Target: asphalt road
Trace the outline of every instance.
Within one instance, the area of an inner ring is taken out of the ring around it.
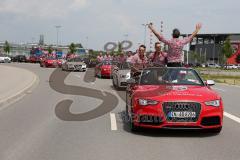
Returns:
[[[235,160],[240,159],[240,123],[237,121],[240,116],[239,97],[240,93],[240,88],[232,86],[222,85],[217,85],[213,88],[222,95],[228,117],[224,117],[224,124],[222,132],[218,134],[194,131],[168,130],[143,130],[138,133],[131,133],[129,128],[123,121],[121,116],[125,109],[125,105],[124,101],[125,95],[124,91],[113,91],[111,80],[107,79],[94,79],[92,70],[88,70],[87,73],[77,72],[72,73],[68,72],[61,73],[60,70],[41,68],[36,64],[11,64],[9,65],[28,69],[38,75],[40,80],[39,85],[22,99],[0,111],[0,159],[3,160],[102,160],[154,160],[158,159],[199,160]],[[228,115],[235,115],[235,118]]]

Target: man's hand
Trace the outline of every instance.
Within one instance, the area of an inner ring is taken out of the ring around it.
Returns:
[[[196,31],[199,32],[199,30],[202,28],[202,24],[200,23],[199,22],[196,26]]]
[[[151,30],[153,30],[153,23],[152,22],[148,24],[148,28]]]

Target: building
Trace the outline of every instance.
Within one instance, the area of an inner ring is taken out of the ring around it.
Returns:
[[[240,41],[240,34],[238,33],[227,33],[225,34],[198,34],[193,40],[190,44],[189,51],[190,51],[188,55],[186,53],[185,56],[185,62],[192,63],[214,63],[221,64],[223,63],[223,59],[222,48],[224,43],[229,36],[232,45],[235,51],[234,53],[236,53],[238,49],[239,51]],[[180,36],[185,37],[191,34],[183,34]]]

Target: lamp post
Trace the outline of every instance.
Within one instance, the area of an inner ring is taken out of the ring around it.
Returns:
[[[58,25],[56,26],[55,26],[57,33],[57,40],[56,45],[57,49],[58,47],[59,41],[58,43],[59,39],[59,29],[63,26]]]
[[[143,27],[144,25],[144,44],[146,47],[146,40],[147,28],[148,24],[142,24]]]

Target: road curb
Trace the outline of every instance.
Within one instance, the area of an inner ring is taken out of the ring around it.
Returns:
[[[39,77],[34,73],[33,72],[23,68],[19,68],[10,66],[5,66],[11,68],[15,68],[19,69],[24,70],[32,74],[33,75],[33,79],[32,80],[29,84],[19,91],[12,95],[5,98],[1,100],[0,101],[0,111],[4,110],[5,108],[11,104],[15,103],[16,102],[21,99],[30,92],[36,87],[37,87],[37,86],[39,82]]]

